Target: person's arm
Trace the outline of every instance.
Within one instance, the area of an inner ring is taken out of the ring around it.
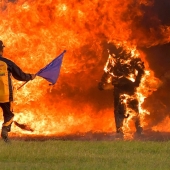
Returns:
[[[16,79],[20,81],[26,81],[33,80],[35,77],[35,75],[33,74],[23,72],[15,63],[11,62],[11,70],[12,76]]]
[[[142,75],[143,77],[145,67],[144,66],[144,61],[143,63],[140,59],[136,61],[136,67],[135,67],[138,72],[137,76],[136,77],[135,82],[134,82],[136,87],[139,87],[140,81],[141,83]]]

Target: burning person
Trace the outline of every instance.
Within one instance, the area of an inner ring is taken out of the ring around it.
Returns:
[[[35,78],[35,74],[28,74],[23,72],[15,63],[8,59],[3,57],[3,50],[5,46],[4,45],[2,41],[0,39],[0,107],[1,107],[3,112],[4,122],[2,126],[1,137],[5,140],[3,141],[7,142],[9,141],[8,136],[8,132],[10,132],[11,128],[11,124],[13,123],[13,119],[14,115],[12,111],[11,104],[11,103],[13,100],[13,90],[11,78],[11,75],[16,79],[20,81],[27,81],[32,80]]]
[[[130,51],[125,50],[123,47],[117,47],[113,44],[109,44],[109,56],[106,65],[104,69],[104,73],[99,84],[99,89],[102,90],[113,89],[114,103],[114,113],[117,133],[124,134],[123,124],[125,119],[129,117],[131,114],[136,115],[132,117],[135,121],[136,134],[141,134],[143,130],[141,126],[139,109],[138,107],[139,105],[136,93],[136,89],[140,86],[141,79],[144,73],[144,64],[139,57],[136,56]]]

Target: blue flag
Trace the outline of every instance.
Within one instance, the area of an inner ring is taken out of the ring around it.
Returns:
[[[59,76],[60,70],[62,64],[62,60],[65,52],[66,52],[66,50],[64,51],[50,63],[39,71],[38,72],[36,75],[41,77],[52,83],[54,85],[56,82]]]

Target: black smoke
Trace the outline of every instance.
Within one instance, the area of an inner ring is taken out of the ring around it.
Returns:
[[[144,105],[144,107],[150,111],[150,115],[146,117],[148,121],[149,119],[149,124],[150,126],[157,125],[157,123],[161,122],[165,117],[170,116],[170,89],[169,91],[170,83],[170,66],[169,68],[170,62],[170,43],[165,43],[167,44],[158,44],[149,48],[145,47],[141,48],[146,55],[146,58],[149,63],[150,68],[154,71],[156,77],[160,79],[163,83],[161,87],[158,88],[156,92],[155,92],[145,100]],[[146,11],[143,20],[142,24],[143,23],[146,29],[154,28],[154,29],[159,31],[159,27],[161,25],[166,26],[170,26],[170,1],[168,0],[155,0],[153,6],[147,7],[143,7],[143,10]],[[162,35],[158,32],[156,30],[157,34],[157,39],[162,38]],[[149,17],[151,13],[154,17]],[[155,22],[153,22],[153,18],[155,18]]]

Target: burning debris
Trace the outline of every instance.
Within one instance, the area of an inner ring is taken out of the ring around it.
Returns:
[[[25,124],[21,124],[15,121],[14,122],[15,125],[23,130],[29,131],[32,132],[34,131],[31,127]]]

